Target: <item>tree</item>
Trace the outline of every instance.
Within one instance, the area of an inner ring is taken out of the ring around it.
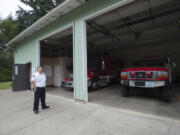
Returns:
[[[0,20],[0,50],[6,49],[5,43],[6,44],[8,42],[14,37],[18,34],[18,27],[15,20],[13,20],[12,16],[9,16],[9,17],[3,20]]]
[[[12,79],[12,69],[13,59],[10,54],[6,51],[0,50],[0,82],[7,81],[13,80]]]
[[[18,8],[20,9],[16,12],[17,16],[18,27],[20,32],[28,27],[40,18],[46,14],[65,0],[20,0],[22,3],[30,7],[32,9],[30,10],[26,10],[21,7]]]
[[[11,67],[13,63],[13,59],[12,54],[9,50],[5,44],[11,40],[12,38],[16,36],[18,32],[18,28],[16,22],[12,17],[11,14],[9,17],[3,20],[0,20],[0,82],[3,81],[10,81],[12,77],[12,67]]]

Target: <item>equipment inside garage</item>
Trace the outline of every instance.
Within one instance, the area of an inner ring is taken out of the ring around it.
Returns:
[[[139,0],[127,5],[119,8],[104,14],[91,19],[87,20],[87,37],[88,55],[88,59],[96,58],[101,57],[107,57],[119,59],[121,67],[119,66],[120,70],[127,64],[140,59],[151,58],[170,58],[170,59],[174,66],[173,73],[173,81],[177,83],[180,79],[180,56],[179,52],[180,48],[180,41],[179,37],[180,33],[180,0]],[[103,70],[103,62],[101,66]]]
[[[62,85],[62,81],[66,78],[68,78],[73,72],[73,61],[72,54],[73,56],[72,49],[73,51],[72,42],[72,28],[68,28],[70,29],[65,30],[48,37],[40,42],[41,44],[41,66],[42,66],[47,77],[47,86],[55,87],[59,87]]]

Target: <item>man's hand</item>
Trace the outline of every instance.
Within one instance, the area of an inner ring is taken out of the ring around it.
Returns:
[[[37,88],[34,82],[32,80],[31,83],[34,89],[34,92],[38,91],[37,90]]]
[[[38,91],[37,90],[37,87],[35,85],[34,87],[34,92]]]

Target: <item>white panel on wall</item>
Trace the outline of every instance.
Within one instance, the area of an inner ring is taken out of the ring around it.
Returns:
[[[54,86],[59,87],[61,86],[62,77],[61,74],[61,69],[60,65],[55,65],[54,68]]]

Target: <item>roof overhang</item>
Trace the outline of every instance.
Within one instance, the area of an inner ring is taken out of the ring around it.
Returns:
[[[74,9],[78,7],[86,2],[86,0],[65,0],[64,2],[57,7],[41,18],[37,21],[22,32],[14,38],[9,42],[5,45],[10,46],[12,46],[17,43],[21,41],[31,35],[35,32],[39,30],[44,27],[50,23],[54,21],[60,17],[66,14]]]

